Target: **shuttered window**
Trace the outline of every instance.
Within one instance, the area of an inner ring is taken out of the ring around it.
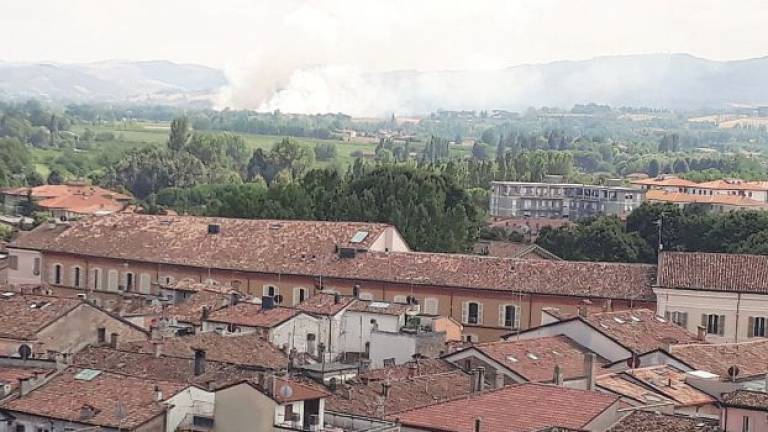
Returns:
[[[687,328],[688,320],[688,312],[670,311],[665,312],[665,317],[667,320],[684,328]]]
[[[702,314],[702,326],[706,328],[707,334],[712,334],[722,336],[724,335],[725,325],[725,315],[709,314]]]
[[[117,291],[118,289],[118,272],[115,270],[109,270],[108,275],[108,290],[113,291]]]
[[[424,313],[430,315],[439,315],[439,300],[436,298],[427,297],[424,302]]]
[[[499,325],[503,327],[515,329],[519,327],[519,307],[515,305],[506,304],[504,305],[500,305],[499,310]]]
[[[483,306],[481,303],[473,302],[464,302],[463,305],[462,318],[462,322],[466,324],[482,324],[483,320]]]
[[[149,294],[151,290],[151,277],[150,275],[146,273],[142,273],[140,276],[139,281],[139,290],[140,292],[145,294]]]
[[[18,270],[18,256],[16,255],[10,255],[9,258],[9,268],[12,270]]]
[[[749,317],[748,330],[748,337],[766,337],[766,317]]]

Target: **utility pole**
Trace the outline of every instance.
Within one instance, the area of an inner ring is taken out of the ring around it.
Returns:
[[[659,255],[662,252],[663,248],[662,236],[663,220],[663,213],[662,213],[657,221],[653,222],[657,225],[658,229],[658,247],[657,251]]]

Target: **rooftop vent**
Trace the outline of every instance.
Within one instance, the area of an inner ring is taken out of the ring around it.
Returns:
[[[208,227],[208,233],[211,234],[219,234],[221,230],[221,228],[219,224],[209,224]]]

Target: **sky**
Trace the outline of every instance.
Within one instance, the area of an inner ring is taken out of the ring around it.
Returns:
[[[768,40],[764,30],[768,17],[768,3],[764,0],[442,0],[250,0],[134,0],[126,1],[92,0],[2,0],[0,18],[0,61],[21,62],[87,62],[111,59],[138,60],[166,60],[204,64],[226,70],[231,80],[254,100],[262,100],[288,82],[300,70],[319,65],[349,68],[359,71],[475,69],[495,69],[518,64],[585,59],[604,55],[683,52],[717,61],[768,56]]]

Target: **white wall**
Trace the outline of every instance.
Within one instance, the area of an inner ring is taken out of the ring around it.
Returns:
[[[27,250],[8,247],[9,256],[18,256],[18,265],[16,270],[9,268],[7,275],[8,283],[12,285],[17,284],[40,284],[42,280],[42,256],[40,252],[36,251]],[[34,266],[35,259],[39,260],[38,274],[34,275]]]
[[[379,237],[373,242],[368,250],[382,252],[388,251],[393,252],[408,252],[410,249],[406,242],[395,228],[391,227],[385,229]]]
[[[341,350],[345,352],[364,352],[366,343],[371,341],[371,334],[373,327],[371,320],[376,320],[379,331],[397,333],[404,323],[400,316],[377,314],[353,311],[348,311],[343,315],[341,338],[336,340],[342,345]]]
[[[170,398],[166,399],[171,405],[166,421],[167,431],[175,431],[179,424],[184,420],[187,415],[197,415],[209,417],[213,417],[214,413],[215,399],[215,393],[206,391],[196,387],[191,386]]]
[[[289,348],[294,348],[300,353],[307,352],[307,334],[312,333],[316,335],[315,351],[313,355],[317,353],[317,345],[319,341],[319,320],[306,314],[301,313],[293,318],[278,326],[270,330],[269,335],[270,342],[280,348],[287,344]]]
[[[416,339],[407,335],[400,333],[391,333],[378,331],[371,334],[370,354],[369,357],[371,361],[371,368],[380,368],[384,366],[383,361],[389,358],[394,358],[396,364],[402,364],[411,360],[416,351]]]

